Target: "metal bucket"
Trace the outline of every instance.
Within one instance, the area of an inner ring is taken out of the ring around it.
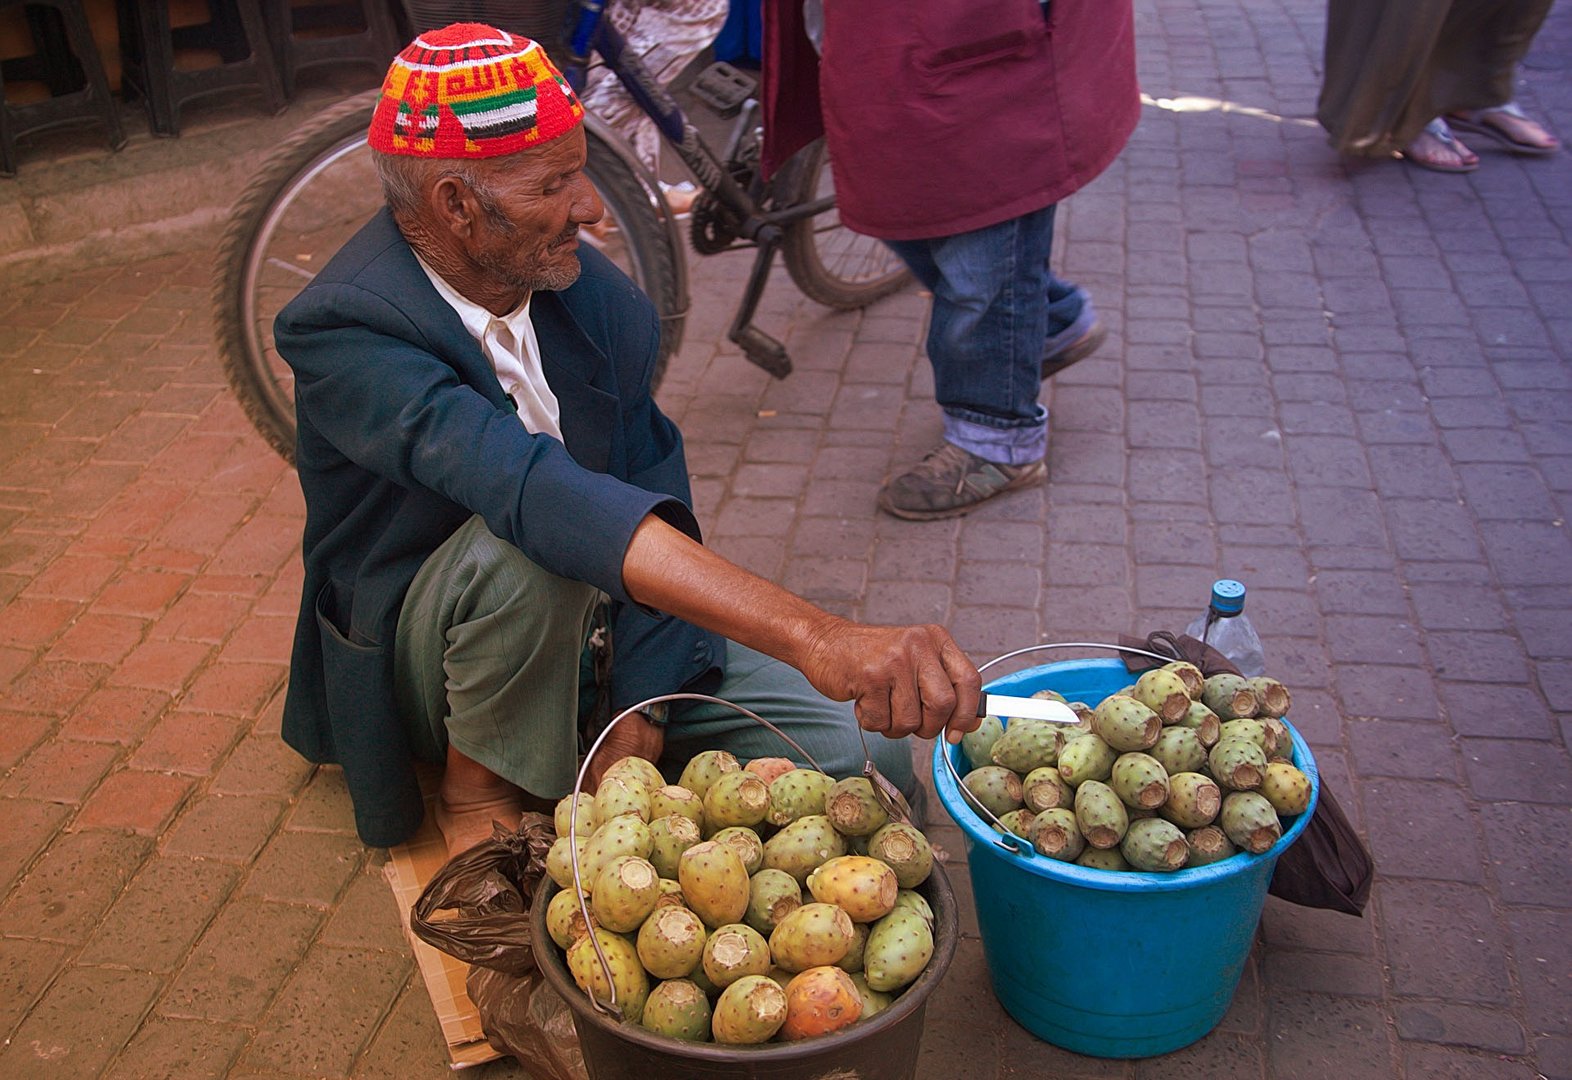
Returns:
[[[838,1033],[796,1042],[741,1046],[690,1043],[654,1034],[641,1027],[603,1015],[573,980],[558,949],[547,943],[536,951],[536,960],[548,984],[565,999],[572,1011],[587,1071],[592,1080],[653,1080],[657,1078],[733,1078],[743,1080],[911,1080],[915,1077],[927,1000],[952,961],[958,935],[958,916],[954,893],[941,866],[936,864],[930,877],[916,890],[925,897],[934,911],[934,953],[925,971],[885,1010]],[[535,899],[532,914],[534,941],[551,943],[545,922],[546,906],[559,887],[546,876]]]

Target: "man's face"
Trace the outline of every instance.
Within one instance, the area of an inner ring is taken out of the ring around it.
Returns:
[[[533,292],[565,289],[575,281],[580,270],[576,255],[578,227],[599,221],[604,207],[585,172],[587,145],[582,126],[538,148],[483,163],[475,172],[484,189],[473,192],[484,210],[465,246],[469,258],[498,284]]]

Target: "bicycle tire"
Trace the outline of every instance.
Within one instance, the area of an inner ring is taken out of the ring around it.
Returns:
[[[296,432],[292,375],[273,349],[271,335],[272,316],[314,276],[314,271],[381,206],[380,186],[362,176],[321,178],[331,170],[369,174],[371,156],[364,148],[366,131],[379,91],[372,90],[337,103],[281,143],[249,183],[231,210],[218,250],[211,297],[216,341],[225,377],[250,422],[277,454],[293,464]],[[651,191],[597,132],[587,129],[589,161],[585,167],[605,203],[613,226],[608,239],[579,234],[614,259],[654,301],[662,323],[661,344],[650,392],[658,387],[671,354],[681,345],[686,312],[681,306],[676,260],[682,257],[663,226]],[[328,187],[336,183],[338,189],[317,201],[333,206],[336,219],[325,226],[314,220],[307,193],[313,184]],[[309,230],[282,258],[271,249],[280,233],[285,241],[296,238],[287,219],[299,202]],[[357,205],[339,208],[337,197],[352,185]]]
[[[823,305],[840,310],[857,310],[905,287],[912,275],[888,247],[875,239],[857,234],[840,224],[839,215],[833,210],[785,227],[781,253],[789,274],[801,292]],[[784,166],[779,182],[782,206],[802,205],[833,191],[828,151],[822,137],[802,149]]]

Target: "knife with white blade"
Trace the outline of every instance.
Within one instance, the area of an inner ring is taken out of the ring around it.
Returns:
[[[1077,714],[1064,703],[1053,699],[1017,697],[984,692],[980,695],[977,714],[981,716],[992,715],[1001,717],[1033,719],[1076,726],[1079,722]]]

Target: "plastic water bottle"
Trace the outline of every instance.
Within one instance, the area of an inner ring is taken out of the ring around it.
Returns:
[[[1265,674],[1264,652],[1259,636],[1243,610],[1246,593],[1245,585],[1235,580],[1222,578],[1214,583],[1207,612],[1193,621],[1185,633],[1205,642],[1225,655],[1247,678]]]

